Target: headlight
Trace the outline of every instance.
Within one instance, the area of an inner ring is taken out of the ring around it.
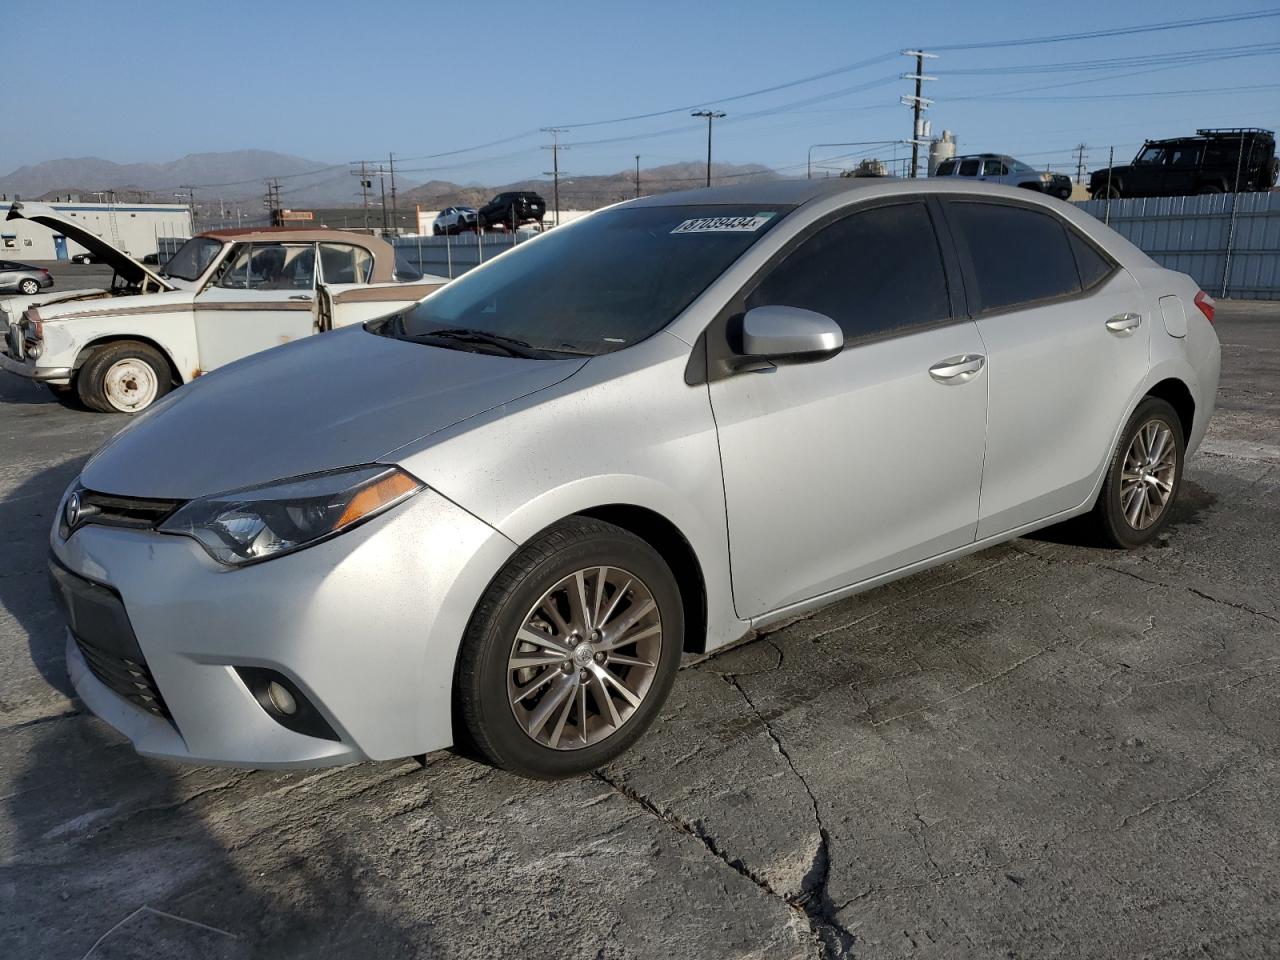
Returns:
[[[395,466],[370,465],[311,475],[192,500],[179,509],[158,528],[164,533],[191,536],[216,560],[235,567],[283,555],[332,537],[385,511],[423,488],[423,483]]]

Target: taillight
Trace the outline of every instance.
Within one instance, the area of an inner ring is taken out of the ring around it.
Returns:
[[[1193,302],[1200,310],[1209,322],[1213,324],[1216,307],[1216,302],[1205,291],[1201,290],[1195,295]]]

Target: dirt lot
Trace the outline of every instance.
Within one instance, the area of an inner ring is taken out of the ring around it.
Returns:
[[[630,755],[597,775],[555,784],[525,782],[449,754],[432,755],[425,770],[412,761],[287,774],[188,768],[145,760],[69,696],[59,624],[45,589],[45,539],[57,497],[89,452],[124,421],[61,407],[42,390],[0,373],[0,957],[582,957],[625,958],[1274,956],[1280,939],[1280,693],[1280,470],[1280,304],[1223,304],[1218,312],[1225,367],[1217,417],[1191,467],[1176,521],[1158,546],[1133,554],[1085,549],[1045,538],[1020,540],[844,602],[749,645],[684,669],[661,721]]]

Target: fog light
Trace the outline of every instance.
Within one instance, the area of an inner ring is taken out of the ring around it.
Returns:
[[[297,712],[297,704],[292,694],[283,686],[277,682],[273,681],[267,685],[267,694],[272,706],[282,714],[290,717]]]

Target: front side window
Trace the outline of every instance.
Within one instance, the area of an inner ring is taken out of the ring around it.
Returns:
[[[1001,160],[987,160],[984,164],[984,175],[989,176],[1003,176],[1009,173],[1008,167]]]
[[[1019,206],[967,201],[948,201],[949,218],[959,235],[957,239],[967,250],[972,268],[974,289],[969,289],[970,305],[976,312],[990,312],[1080,292],[1081,284],[1065,227],[1051,215]]]
[[[847,340],[877,336],[950,318],[950,308],[941,253],[927,205],[915,202],[881,207],[854,214],[831,224],[803,242],[763,279],[747,299],[746,306],[783,305],[817,311],[838,322]]]
[[[734,204],[618,208],[597,213],[551,231],[462,276],[414,307],[370,328],[385,335],[434,343],[433,332],[449,329],[519,340],[545,355],[612,353],[645,339],[669,324],[732,263],[779,222],[791,208],[777,205],[763,207]]]
[[[959,171],[959,176],[977,176],[978,174],[980,161],[977,159],[967,159],[960,162]]]
[[[320,243],[319,248],[323,281],[330,284],[352,284],[369,282],[373,266],[373,257],[366,249],[352,245],[342,244]]]
[[[1009,160],[1009,167],[1014,173],[1021,174],[1035,173],[1034,168],[1023,162],[1016,160]]]
[[[1162,148],[1154,146],[1148,146],[1143,149],[1133,162],[1137,165],[1153,165],[1162,162],[1162,156],[1163,152]]]
[[[219,287],[234,289],[247,289],[267,291],[312,290],[315,278],[315,253],[313,244],[254,243],[241,245],[232,255],[218,282]]]
[[[223,248],[222,241],[207,237],[194,237],[185,242],[167,262],[162,272],[162,276],[190,281],[194,281],[200,278]]]
[[[1192,146],[1173,149],[1169,152],[1169,157],[1168,162],[1170,166],[1181,167],[1195,167],[1199,162],[1199,156],[1200,152],[1199,147]]]

